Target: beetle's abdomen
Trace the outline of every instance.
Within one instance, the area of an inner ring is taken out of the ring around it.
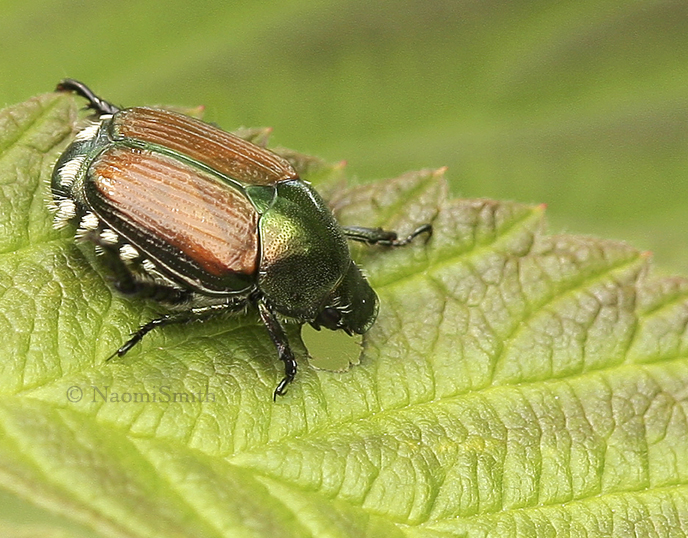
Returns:
[[[91,166],[85,192],[88,201],[101,219],[150,257],[159,261],[165,267],[198,283],[202,291],[237,291],[237,277],[253,275],[257,270],[258,254],[257,213],[243,192],[229,185],[213,175],[183,162],[157,153],[120,146],[113,146],[102,153]]]
[[[171,150],[184,155],[244,184],[256,184],[267,185],[298,177],[294,169],[285,159],[249,142],[206,123],[187,116],[157,109],[138,107],[124,110],[118,113],[113,120],[112,135],[115,140],[129,139],[137,140],[147,144],[155,144],[167,151]]]

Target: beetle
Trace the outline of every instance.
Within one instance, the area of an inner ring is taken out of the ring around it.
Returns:
[[[144,107],[120,108],[98,97],[84,83],[66,78],[57,85],[56,91],[73,92],[87,100],[95,114],[58,159],[51,180],[55,229],[71,223],[77,225],[76,238],[92,242],[114,274],[114,286],[120,292],[152,299],[166,306],[169,312],[141,326],[110,358],[124,355],[151,330],[173,324],[207,319],[222,313],[239,313],[255,307],[284,364],[284,376],[274,391],[273,399],[284,394],[297,373],[297,365],[283,326],[291,322],[359,334],[367,332],[376,320],[379,302],[376,294],[351,258],[346,239],[396,248],[410,243],[417,235],[433,233],[430,223],[418,227],[408,236],[400,239],[396,232],[379,228],[341,227],[321,197],[283,157],[193,117],[158,108]]]

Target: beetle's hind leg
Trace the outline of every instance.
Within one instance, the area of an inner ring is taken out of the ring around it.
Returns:
[[[131,268],[123,262],[116,250],[106,245],[100,244],[102,257],[111,275],[113,287],[124,295],[146,298],[171,306],[180,305],[188,301],[191,295],[189,291],[137,278]]]
[[[81,96],[89,101],[88,107],[96,111],[101,114],[113,114],[119,111],[120,108],[96,96],[94,92],[84,84],[76,80],[67,78],[69,79],[64,79],[57,84],[56,91],[71,91]]]
[[[414,238],[423,233],[427,233],[429,238],[432,234],[432,224],[424,224],[417,228],[405,238],[398,238],[397,232],[378,228],[372,228],[352,226],[342,228],[345,236],[349,239],[372,245],[378,245],[395,247],[404,246],[410,243]]]

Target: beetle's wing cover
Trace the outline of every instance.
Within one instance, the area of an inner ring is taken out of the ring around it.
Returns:
[[[158,261],[167,269],[203,291],[237,291],[236,287],[245,287],[256,271],[258,254],[257,213],[243,192],[228,185],[212,175],[173,158],[149,151],[115,146],[103,152],[92,165],[90,175],[85,187],[85,194],[90,204],[101,219],[129,240],[147,256]]]
[[[113,135],[115,139],[131,139],[138,140],[146,144],[155,144],[162,151],[172,150],[186,156],[244,184],[270,185],[281,181],[298,178],[297,174],[289,162],[277,155],[238,137],[197,119],[180,114],[153,108],[138,107],[124,110],[116,115],[113,122]]]

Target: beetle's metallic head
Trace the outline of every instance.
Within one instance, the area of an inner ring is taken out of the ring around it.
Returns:
[[[349,334],[362,334],[368,331],[375,321],[377,317],[379,306],[379,302],[376,294],[367,281],[356,264],[352,261],[346,274],[338,286],[334,291],[328,304],[321,310],[316,318],[310,323],[314,328],[318,329],[322,326],[332,330],[342,329]]]

